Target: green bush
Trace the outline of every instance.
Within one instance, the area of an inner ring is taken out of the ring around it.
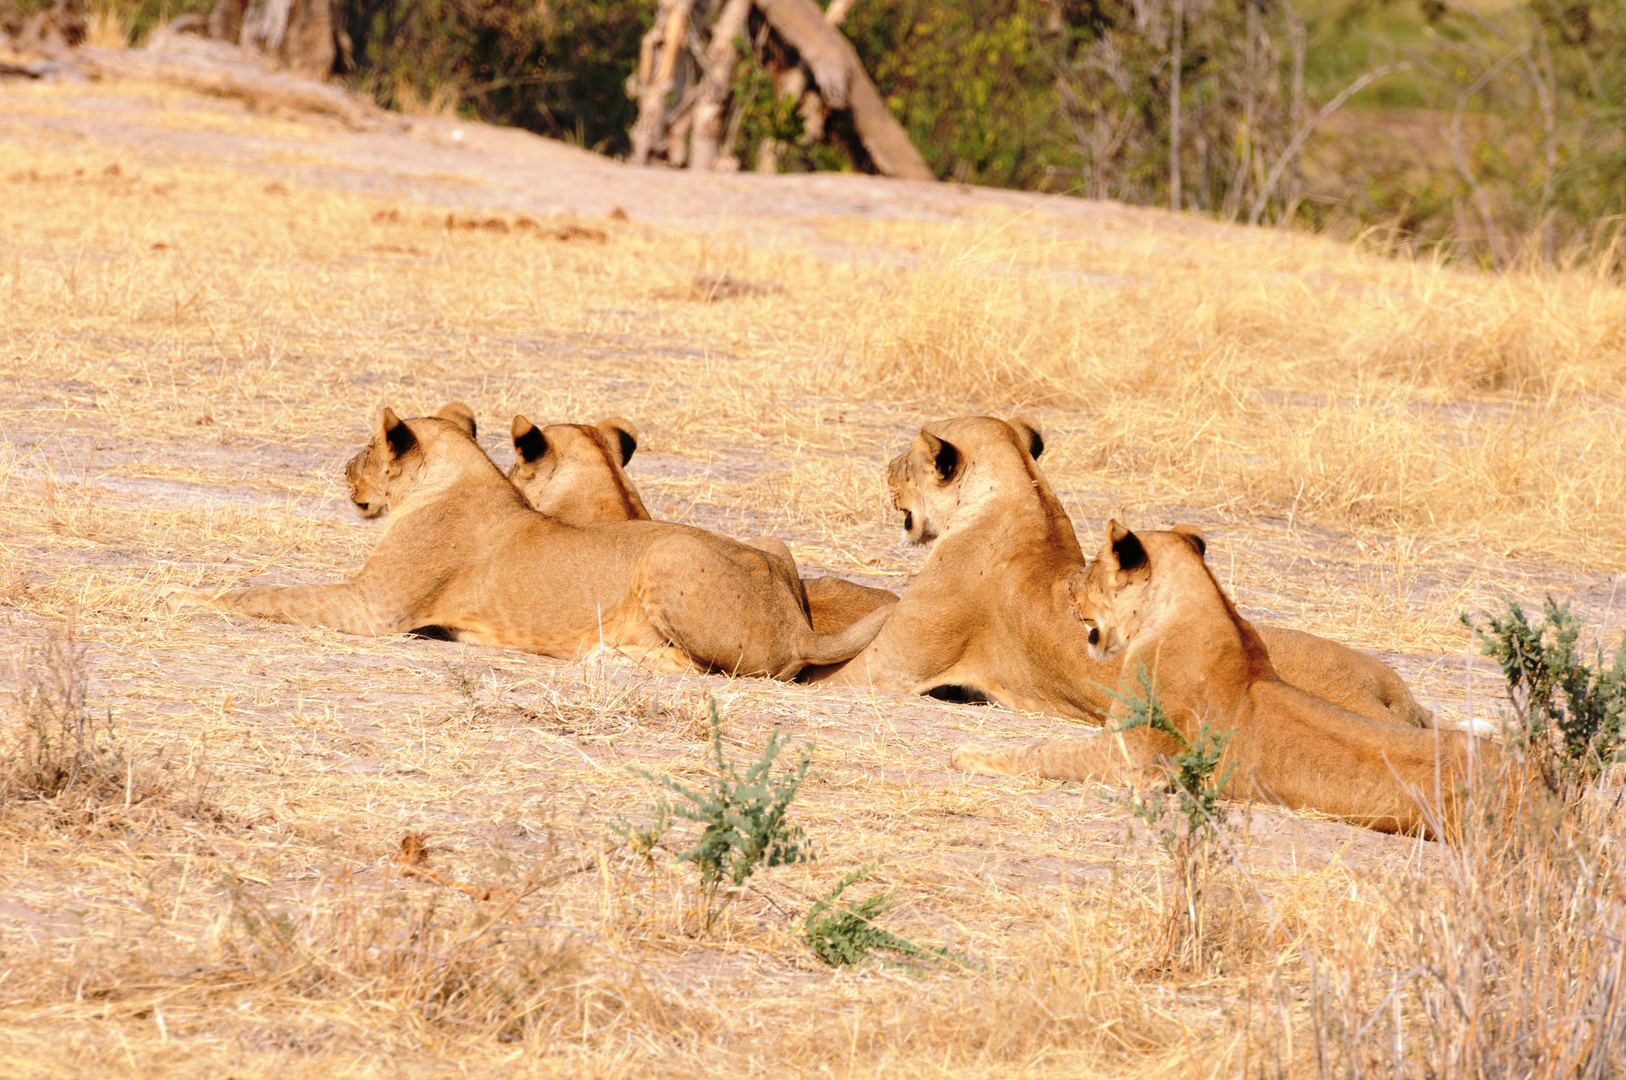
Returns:
[[[638,61],[640,37],[654,16],[655,0],[584,0],[563,4],[514,3],[509,0],[340,0],[335,17],[351,39],[358,86],[387,106],[400,107],[449,98],[466,114],[490,122],[521,127],[607,153],[625,153],[637,106],[626,96],[625,83]]]
[[[714,699],[710,704],[711,746],[716,772],[707,785],[699,788],[634,766],[631,770],[667,789],[677,800],[663,798],[654,805],[654,823],[642,829],[623,819],[612,823],[610,829],[627,840],[634,851],[650,857],[675,818],[697,822],[702,828],[695,846],[675,855],[678,861],[691,863],[698,869],[707,927],[757,870],[812,860],[802,828],[787,822],[787,815],[811,764],[810,747],[804,747],[795,766],[775,776],[773,771],[785,740],[779,732],[772,732],[761,755],[742,775],[723,752],[719,712]]]
[[[1165,787],[1129,795],[1125,803],[1136,816],[1145,821],[1171,860],[1175,874],[1173,901],[1165,934],[1165,952],[1171,962],[1200,966],[1205,948],[1205,889],[1212,863],[1227,826],[1227,812],[1219,799],[1236,763],[1215,776],[1231,732],[1217,733],[1206,722],[1199,727],[1195,739],[1188,739],[1164,712],[1155,681],[1142,662],[1137,671],[1140,693],[1110,692],[1129,712],[1116,729],[1119,733],[1145,726],[1170,738],[1178,749],[1163,764]]]
[[[888,893],[877,893],[857,902],[840,900],[843,894],[851,886],[868,879],[878,870],[884,860],[878,860],[849,872],[828,892],[812,905],[803,923],[803,936],[819,959],[832,966],[859,966],[877,960],[885,966],[896,966],[896,962],[877,957],[876,953],[886,953],[903,960],[926,962],[954,961],[969,966],[969,962],[943,948],[927,948],[880,928],[876,921],[892,907],[893,897]]]
[[[1465,613],[1461,620],[1474,632],[1483,653],[1500,664],[1508,686],[1515,719],[1511,734],[1516,746],[1540,767],[1550,789],[1569,796],[1598,778],[1605,766],[1615,761],[1621,748],[1622,728],[1626,721],[1626,634],[1611,663],[1605,666],[1601,645],[1594,648],[1594,664],[1588,665],[1579,641],[1583,628],[1568,607],[1546,597],[1542,624],[1532,625],[1519,603],[1506,601],[1506,617],[1489,616],[1484,629]]]

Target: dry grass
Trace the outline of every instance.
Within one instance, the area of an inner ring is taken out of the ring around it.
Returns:
[[[78,672],[65,714],[114,719],[125,785],[93,784],[63,803],[37,784],[0,802],[0,1071],[12,1076],[345,1074],[1316,1075],[1383,1069],[1451,1075],[1571,1074],[1589,1060],[1618,1065],[1618,827],[1606,814],[1527,863],[1483,843],[1454,853],[1255,807],[1211,893],[1209,962],[1198,971],[1159,965],[1169,881],[1161,855],[1100,792],[949,775],[945,751],[961,740],[1066,733],[1067,724],[972,707],[746,681],[640,676],[428,641],[373,639],[158,611],[153,594],[166,583],[332,579],[359,567],[376,533],[346,508],[339,473],[379,404],[421,414],[457,397],[473,404],[499,461],[505,421],[634,417],[644,438],[630,470],[656,515],[789,539],[807,566],[900,585],[918,563],[885,513],[879,468],[921,421],[974,408],[1035,411],[1050,435],[1045,468],[1087,534],[1110,513],[1153,524],[1183,517],[1209,530],[1213,566],[1251,611],[1384,649],[1447,716],[1492,712],[1495,682],[1463,661],[1458,611],[1552,587],[1612,634],[1621,623],[1626,294],[1584,267],[1483,277],[1299,238],[1142,214],[944,203],[933,220],[759,219],[713,230],[539,211],[498,178],[457,175],[361,195],[415,146],[369,142],[372,172],[346,162],[340,133],[159,90],[4,89],[0,122],[0,655],[23,673],[0,736],[14,747],[53,672]],[[710,696],[726,715],[729,754],[752,758],[772,728],[814,741],[816,771],[796,811],[820,858],[765,873],[708,934],[695,934],[693,880],[666,853],[649,862],[607,841],[606,822],[641,813],[653,793],[626,765],[703,776]],[[929,974],[825,969],[795,933],[807,905],[850,869],[884,854],[889,929],[984,965]],[[72,665],[31,654],[68,618],[78,643]],[[712,303],[691,298],[698,274],[756,286]],[[108,108],[143,134],[132,141],[96,124]]]

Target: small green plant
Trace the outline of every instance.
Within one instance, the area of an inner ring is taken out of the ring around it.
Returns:
[[[1168,717],[1161,704],[1156,683],[1142,662],[1137,673],[1141,693],[1107,691],[1129,711],[1116,730],[1120,732],[1146,727],[1170,737],[1179,748],[1163,766],[1166,782],[1162,788],[1129,796],[1125,804],[1151,828],[1175,866],[1174,906],[1167,931],[1166,949],[1171,961],[1197,961],[1201,957],[1205,918],[1204,891],[1214,855],[1227,825],[1227,814],[1219,798],[1235,767],[1234,762],[1215,778],[1230,732],[1215,732],[1209,724],[1200,725],[1194,740],[1188,739]]]
[[[877,893],[857,902],[840,900],[848,888],[873,876],[885,860],[878,860],[855,869],[843,876],[830,891],[813,904],[803,922],[803,936],[820,960],[832,966],[859,966],[874,959],[884,966],[905,966],[874,956],[876,952],[889,953],[902,959],[929,963],[945,961],[969,963],[944,948],[928,948],[878,927],[876,921],[892,907],[893,897],[887,893]]]
[[[720,719],[714,698],[710,703],[711,745],[717,773],[705,787],[697,787],[633,766],[631,770],[663,787],[678,799],[661,798],[654,805],[655,821],[643,829],[623,819],[610,823],[611,830],[626,839],[632,849],[650,859],[676,817],[699,823],[702,832],[694,846],[676,855],[677,861],[693,863],[699,871],[705,926],[709,926],[757,870],[808,861],[814,856],[805,846],[805,835],[801,827],[787,823],[787,814],[811,765],[811,747],[804,746],[795,765],[775,776],[774,767],[786,741],[780,733],[772,732],[760,757],[742,774],[723,752]]]
[[[1621,747],[1622,727],[1626,720],[1626,635],[1610,664],[1605,666],[1601,645],[1594,649],[1594,664],[1588,665],[1579,642],[1582,626],[1568,606],[1546,597],[1543,623],[1533,626],[1518,602],[1506,601],[1506,617],[1488,616],[1486,629],[1465,613],[1461,621],[1474,632],[1483,654],[1499,663],[1507,682],[1515,719],[1511,736],[1516,746],[1531,758],[1553,793],[1570,796],[1599,777],[1604,767],[1616,760]]]

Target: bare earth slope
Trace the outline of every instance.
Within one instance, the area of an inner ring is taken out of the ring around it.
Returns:
[[[515,411],[541,423],[632,416],[645,438],[628,470],[656,516],[789,540],[805,568],[901,589],[924,554],[899,544],[880,469],[924,420],[982,408],[1035,415],[1047,428],[1046,466],[1088,545],[1108,514],[1153,527],[1184,520],[1208,532],[1211,562],[1247,613],[1341,637],[1390,659],[1445,716],[1495,714],[1495,672],[1467,658],[1456,612],[1550,590],[1617,635],[1620,501],[1614,488],[1569,492],[1542,456],[1591,438],[1572,475],[1620,438],[1621,387],[1561,356],[1516,385],[1451,374],[1515,356],[1503,345],[1397,345],[1339,305],[1393,305],[1382,332],[1424,338],[1412,306],[1476,283],[1446,276],[1415,295],[1415,272],[1310,239],[1079,200],[842,176],[703,176],[629,167],[526,135],[441,119],[402,133],[361,133],[152,86],[0,86],[0,659],[16,662],[18,687],[52,666],[29,651],[68,625],[82,647],[99,762],[117,760],[124,780],[87,809],[13,798],[0,805],[0,1071],[9,1076],[264,1075],[1143,1074],[1255,1071],[1262,1037],[1290,1063],[1311,1052],[1299,1006],[1248,1021],[1267,989],[1304,977],[1287,939],[1384,927],[1373,875],[1429,866],[1430,846],[1255,807],[1236,838],[1243,866],[1215,910],[1252,962],[1199,978],[1157,968],[1166,861],[1111,792],[950,774],[946,754],[955,743],[1068,735],[1069,723],[986,708],[722,678],[652,677],[424,640],[376,639],[159,610],[162,585],[338,579],[360,565],[378,528],[350,512],[340,473],[382,404],[419,416],[454,398],[473,405],[498,464]],[[705,930],[681,833],[646,861],[606,828],[622,815],[642,825],[658,789],[627,766],[702,782],[712,698],[732,757],[754,760],[771,730],[811,743],[815,772],[794,812],[819,858],[768,872]],[[827,968],[798,936],[807,905],[853,868],[883,857],[889,929],[969,959],[940,973]],[[1404,367],[1435,348],[1461,364]],[[1374,355],[1392,367],[1338,380]],[[1315,322],[1332,345],[1293,344]],[[1518,446],[1510,495],[1493,492]]]

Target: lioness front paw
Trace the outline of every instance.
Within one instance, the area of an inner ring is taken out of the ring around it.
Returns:
[[[673,646],[640,646],[599,644],[594,646],[580,659],[583,665],[637,666],[657,673],[704,673],[687,654]]]

